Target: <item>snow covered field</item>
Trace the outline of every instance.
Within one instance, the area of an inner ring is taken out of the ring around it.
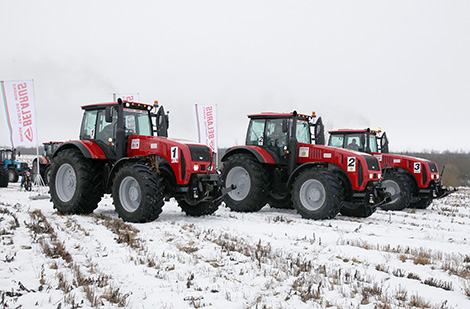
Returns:
[[[117,218],[110,197],[106,196],[92,216],[62,216],[55,212],[49,200],[30,200],[31,193],[20,190],[19,184],[10,184],[8,188],[0,188],[0,308],[91,308],[254,308],[394,308],[398,307],[445,308],[470,308],[470,188],[464,188],[449,197],[436,201],[426,210],[410,210],[394,212],[378,211],[365,220],[337,216],[334,220],[312,221],[303,219],[293,210],[279,210],[266,207],[257,213],[233,213],[223,206],[212,216],[194,218],[185,216],[174,202],[167,202],[158,220],[144,224],[127,224]]]

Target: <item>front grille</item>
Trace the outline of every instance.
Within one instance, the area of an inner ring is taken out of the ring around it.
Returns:
[[[377,158],[370,156],[365,156],[366,161],[368,169],[370,170],[379,171],[380,169],[380,165],[378,160],[377,159]]]
[[[431,173],[436,173],[438,172],[436,164],[432,162],[428,162],[428,163]]]
[[[211,161],[211,153],[210,148],[206,147],[207,146],[193,145],[188,145],[191,155],[192,162],[193,161],[204,161],[206,162]]]

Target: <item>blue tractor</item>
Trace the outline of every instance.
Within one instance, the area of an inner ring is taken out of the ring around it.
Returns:
[[[16,161],[17,153],[15,148],[9,149],[11,148],[0,149],[0,165],[7,167],[8,179],[9,182],[18,182],[19,177],[28,166],[27,162],[22,162]]]

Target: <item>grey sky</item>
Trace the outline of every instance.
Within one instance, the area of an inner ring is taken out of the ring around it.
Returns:
[[[387,131],[392,150],[470,150],[470,141],[467,136],[470,129],[470,1],[460,1],[154,1],[12,1],[0,0],[1,51],[0,64],[0,80],[34,79],[40,141],[77,139],[82,112],[80,106],[89,103],[110,101],[114,92],[139,92],[141,101],[150,103],[157,99],[170,113],[170,136],[176,138],[197,139],[193,104],[218,104],[219,147],[243,143],[247,124],[246,114],[264,111],[293,111],[309,113],[313,110],[323,117],[327,129],[377,127]],[[8,143],[7,133],[1,133],[0,144]]]

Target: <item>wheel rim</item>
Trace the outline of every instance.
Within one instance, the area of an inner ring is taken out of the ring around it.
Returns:
[[[230,170],[226,178],[226,187],[229,188],[233,185],[237,187],[228,193],[231,198],[236,201],[240,201],[246,198],[250,192],[251,186],[251,181],[250,176],[247,170],[240,166],[236,166]]]
[[[121,203],[122,207],[128,212],[132,212],[136,211],[139,207],[141,200],[142,196],[140,187],[136,179],[130,176],[126,176],[122,181],[119,188],[119,196]]]
[[[13,182],[15,178],[15,174],[14,172],[10,170],[8,174],[9,182]]]
[[[392,199],[390,203],[393,203],[397,201],[399,197],[399,194],[401,191],[400,187],[398,183],[392,180],[388,179],[383,181],[382,184],[385,189],[385,192],[390,193],[390,195],[391,197],[396,196],[396,197]]]
[[[320,209],[323,205],[325,201],[326,197],[326,192],[325,188],[321,182],[315,179],[309,179],[303,183],[300,189],[299,196],[300,194],[300,200],[303,206],[310,211],[314,211]]]
[[[57,173],[55,183],[57,195],[62,202],[67,202],[71,200],[75,193],[76,189],[76,174],[73,168],[70,164],[64,164],[59,167]]]

